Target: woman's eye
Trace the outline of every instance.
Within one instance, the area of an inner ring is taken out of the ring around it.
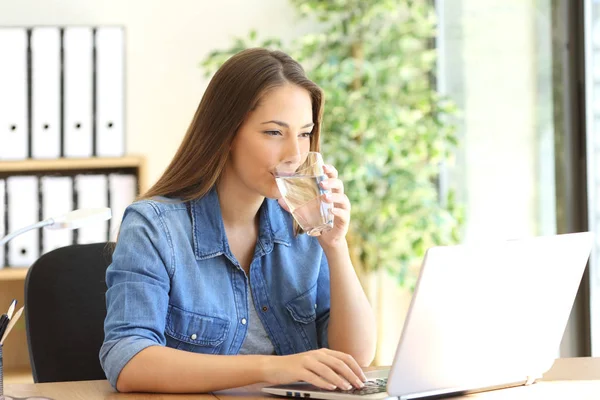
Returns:
[[[268,135],[273,136],[281,135],[281,132],[279,131],[265,131],[264,133]]]
[[[301,137],[311,137],[313,136],[313,132],[312,131],[310,132],[305,132],[300,134]]]

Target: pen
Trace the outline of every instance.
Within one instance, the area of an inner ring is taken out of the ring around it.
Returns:
[[[5,331],[2,335],[0,339],[0,345],[3,345],[4,342],[13,327],[19,319],[23,311],[24,307],[21,307],[15,314],[13,318],[10,321]]]
[[[0,339],[1,339],[10,320],[7,315],[8,314],[2,314],[0,317]]]
[[[13,314],[15,309],[16,303],[17,305],[17,300],[15,299],[13,299],[9,308],[7,315],[9,319],[12,319]]]
[[[16,299],[13,299],[7,313],[0,316],[0,339],[1,339],[11,318],[14,311],[14,309],[16,305]]]

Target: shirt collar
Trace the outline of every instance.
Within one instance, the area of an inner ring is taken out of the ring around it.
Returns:
[[[206,259],[223,254],[232,257],[223,223],[219,200],[216,188],[213,187],[204,197],[189,202],[195,255],[197,259]],[[291,216],[279,206],[276,200],[265,199],[259,210],[259,235],[258,240],[261,248],[266,255],[272,251],[274,242],[290,247],[291,237]]]

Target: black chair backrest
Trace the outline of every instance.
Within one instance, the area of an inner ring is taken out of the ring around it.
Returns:
[[[99,360],[99,351],[104,339],[103,325],[106,314],[105,294],[107,289],[105,281],[106,270],[112,259],[112,253],[106,242],[83,245],[73,245],[57,249],[41,256],[29,269],[25,283],[25,309],[26,329],[34,382],[55,382],[106,379]]]

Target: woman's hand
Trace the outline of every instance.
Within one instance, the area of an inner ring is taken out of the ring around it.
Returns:
[[[330,192],[322,196],[323,201],[329,203],[333,204],[331,211],[333,215],[333,228],[327,231],[322,232],[318,238],[322,247],[335,247],[340,244],[346,246],[345,237],[349,228],[351,206],[349,199],[344,192],[344,184],[338,177],[338,172],[332,165],[324,165],[324,171],[328,178],[320,182],[321,188]],[[289,208],[282,197],[278,199],[280,206],[289,212]]]
[[[270,356],[266,358],[266,362],[263,368],[265,381],[271,384],[285,384],[302,381],[312,384],[323,389],[336,390],[334,389],[348,390],[353,387],[358,388],[364,387],[366,377],[358,364],[350,355],[325,348],[286,356]]]
[[[334,216],[333,223],[333,227],[331,230],[322,232],[319,238],[319,241],[323,247],[334,247],[343,243],[346,247],[345,237],[349,229],[351,205],[349,199],[344,192],[344,184],[338,177],[338,172],[332,165],[324,165],[324,171],[329,178],[320,182],[322,188],[331,192],[323,196],[324,201],[328,203],[333,203],[333,207],[331,211]]]

